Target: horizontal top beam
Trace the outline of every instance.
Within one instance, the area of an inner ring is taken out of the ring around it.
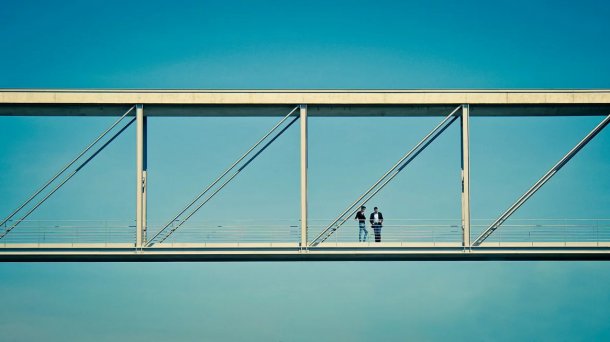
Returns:
[[[464,103],[479,104],[610,104],[610,90],[52,90],[32,89],[10,90],[0,90],[0,103],[59,104],[130,104],[134,103],[151,104],[297,104],[301,103],[314,104],[460,104]]]
[[[137,103],[145,105],[145,113],[149,116],[270,116],[283,115],[296,104],[310,104],[308,115],[313,116],[441,116],[459,104],[471,104],[471,116],[504,116],[607,115],[610,108],[610,90],[605,89],[593,90],[86,90],[0,89],[0,115],[44,116],[49,115],[76,116],[105,116],[120,115],[122,109]]]

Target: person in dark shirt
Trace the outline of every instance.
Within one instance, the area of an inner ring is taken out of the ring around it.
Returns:
[[[375,234],[375,242],[381,242],[381,232],[383,220],[383,216],[381,212],[378,211],[378,207],[374,207],[374,211],[370,216],[370,222]]]
[[[359,228],[359,242],[366,242],[366,237],[367,239],[368,232],[366,229],[366,217],[364,212],[365,212],[366,207],[362,206],[358,212],[356,213],[355,220],[358,220]]]

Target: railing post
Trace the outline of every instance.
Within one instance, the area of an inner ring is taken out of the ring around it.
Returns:
[[[307,105],[303,103],[300,107],[300,175],[301,211],[301,236],[300,245],[302,249],[306,248],[308,244],[307,240],[308,226],[308,191],[307,193],[308,185],[308,177],[307,173],[308,165],[308,150]]]
[[[461,168],[462,190],[461,203],[462,201],[462,214],[463,246],[467,248],[471,246],[470,237],[471,224],[470,213],[470,166],[469,143],[469,105],[465,103],[462,107],[461,126]]]
[[[147,138],[146,133],[147,129],[146,118],[144,115],[142,103],[141,104],[136,105],[136,248],[140,248],[146,243],[146,182],[147,160]]]

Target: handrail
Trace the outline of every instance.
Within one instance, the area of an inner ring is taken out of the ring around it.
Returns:
[[[26,220],[20,224],[19,229],[14,231],[0,242],[0,248],[8,248],[23,243],[51,244],[56,243],[108,243],[127,242],[135,236],[132,220]],[[266,243],[284,242],[297,243],[300,231],[297,218],[290,220],[269,218],[264,220],[258,219],[245,220],[224,218],[185,223],[176,233],[180,233],[173,242],[184,243]],[[505,223],[505,227],[510,229],[494,237],[493,244],[519,242],[562,242],[571,243],[590,242],[610,243],[610,219],[577,219],[558,218],[554,219],[515,219]],[[382,232],[382,241],[388,243],[396,242],[405,243],[460,243],[461,227],[459,218],[448,220],[440,220],[435,224],[428,219],[390,218],[385,220]],[[319,247],[331,246],[335,243],[356,243],[358,227],[355,223],[347,229],[338,231],[326,241],[331,245],[320,244]],[[323,228],[331,219],[317,219],[318,224],[309,227],[315,230]],[[380,246],[369,239],[367,243],[358,246],[365,247]]]

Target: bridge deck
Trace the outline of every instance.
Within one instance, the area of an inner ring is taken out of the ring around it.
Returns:
[[[187,223],[165,242],[139,248],[135,247],[135,226],[133,221],[77,220],[25,220],[0,241],[0,261],[319,261],[380,260],[610,260],[610,219],[510,219],[502,230],[478,247],[462,248],[460,221],[453,219],[388,219],[383,229],[383,242],[357,242],[356,226],[345,226],[335,232],[332,238],[318,245],[302,249],[299,244],[300,238],[298,220],[235,220],[224,219]],[[329,223],[329,219],[312,219],[309,232],[313,236]],[[473,219],[473,234],[478,234],[489,224],[490,219]],[[159,230],[160,222],[150,222],[149,228],[152,233]]]
[[[251,243],[247,244],[165,244],[149,248],[137,249],[131,244],[33,244],[14,246],[0,246],[0,261],[126,261],[273,261],[387,261],[410,260],[416,261],[433,260],[473,261],[478,260],[610,260],[610,243],[515,243],[500,245],[496,243],[487,243],[475,248],[465,249],[458,244],[386,243],[371,244],[339,243],[329,243],[303,250],[296,244]]]

